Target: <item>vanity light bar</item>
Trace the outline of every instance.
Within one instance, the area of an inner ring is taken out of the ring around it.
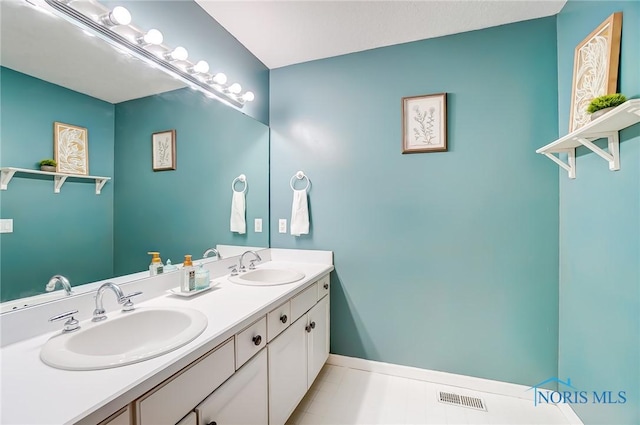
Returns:
[[[241,86],[237,83],[226,85],[226,76],[221,73],[209,73],[209,65],[204,61],[199,61],[195,63],[188,61],[186,49],[179,47],[175,49],[161,44],[162,34],[157,30],[143,31],[130,24],[113,24],[129,12],[120,6],[100,15],[96,19],[71,6],[72,2],[65,0],[44,0],[45,3],[68,20],[94,32],[101,38],[118,48],[123,49],[153,66],[163,69],[192,88],[202,92],[206,95],[239,108],[243,107],[246,102],[253,101],[256,96],[250,91],[241,94]],[[160,42],[150,43],[144,38],[153,31],[160,33],[154,35],[157,41],[159,35]],[[134,34],[131,39],[123,34],[123,26],[126,31]],[[90,2],[104,10],[104,6],[97,2]],[[124,9],[125,13],[119,9],[115,18],[113,12],[118,8]]]

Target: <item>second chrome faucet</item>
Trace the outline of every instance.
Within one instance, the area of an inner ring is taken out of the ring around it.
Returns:
[[[95,296],[96,306],[93,315],[92,322],[98,322],[106,319],[107,318],[103,303],[103,298],[104,294],[108,289],[113,291],[116,295],[118,303],[123,305],[122,312],[132,311],[135,309],[134,305],[130,299],[132,297],[142,294],[142,292],[136,292],[125,295],[122,290],[117,284],[110,282],[106,282],[99,287]]]

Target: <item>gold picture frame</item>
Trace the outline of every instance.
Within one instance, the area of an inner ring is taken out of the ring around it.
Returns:
[[[152,133],[152,167],[153,171],[159,171],[176,170],[176,129]]]
[[[620,52],[621,29],[622,23],[622,12],[616,12],[611,15],[594,30],[575,48],[569,132],[575,131],[590,122],[591,118],[587,110],[589,103],[595,98],[603,95],[616,93]]]
[[[89,175],[88,150],[88,132],[87,128],[59,122],[54,122],[54,159],[57,163],[56,167],[56,171],[60,173],[79,175]]]
[[[406,97],[402,97],[402,152],[403,154],[447,151],[447,93],[434,94]]]

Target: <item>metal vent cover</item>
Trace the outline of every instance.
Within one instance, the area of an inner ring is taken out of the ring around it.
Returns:
[[[487,411],[486,406],[484,402],[481,398],[473,397],[466,396],[448,392],[440,391],[438,393],[438,401],[442,403],[460,406],[482,411]]]

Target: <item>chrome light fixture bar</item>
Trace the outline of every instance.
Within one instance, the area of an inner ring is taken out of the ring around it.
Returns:
[[[72,7],[73,0],[44,0],[45,3],[61,16],[86,30],[90,30],[98,36],[112,45],[125,51],[153,66],[164,70],[193,89],[200,91],[209,97],[213,97],[225,103],[241,108],[248,102],[254,100],[255,96],[251,91],[241,92],[239,83],[226,84],[226,76],[221,73],[210,74],[208,64],[202,60],[194,63],[187,60],[187,52],[183,47],[172,48],[162,44],[162,35],[158,30],[154,29],[145,32],[128,23],[124,23],[116,16],[97,2],[92,3],[97,7],[102,8],[104,13],[92,18],[79,9]],[[183,52],[177,60],[172,54],[176,51]],[[125,36],[123,31],[117,31],[125,27],[129,35]],[[120,15],[125,15],[122,10],[118,10]],[[25,0],[32,4],[36,2]],[[77,3],[87,3],[83,1]]]

